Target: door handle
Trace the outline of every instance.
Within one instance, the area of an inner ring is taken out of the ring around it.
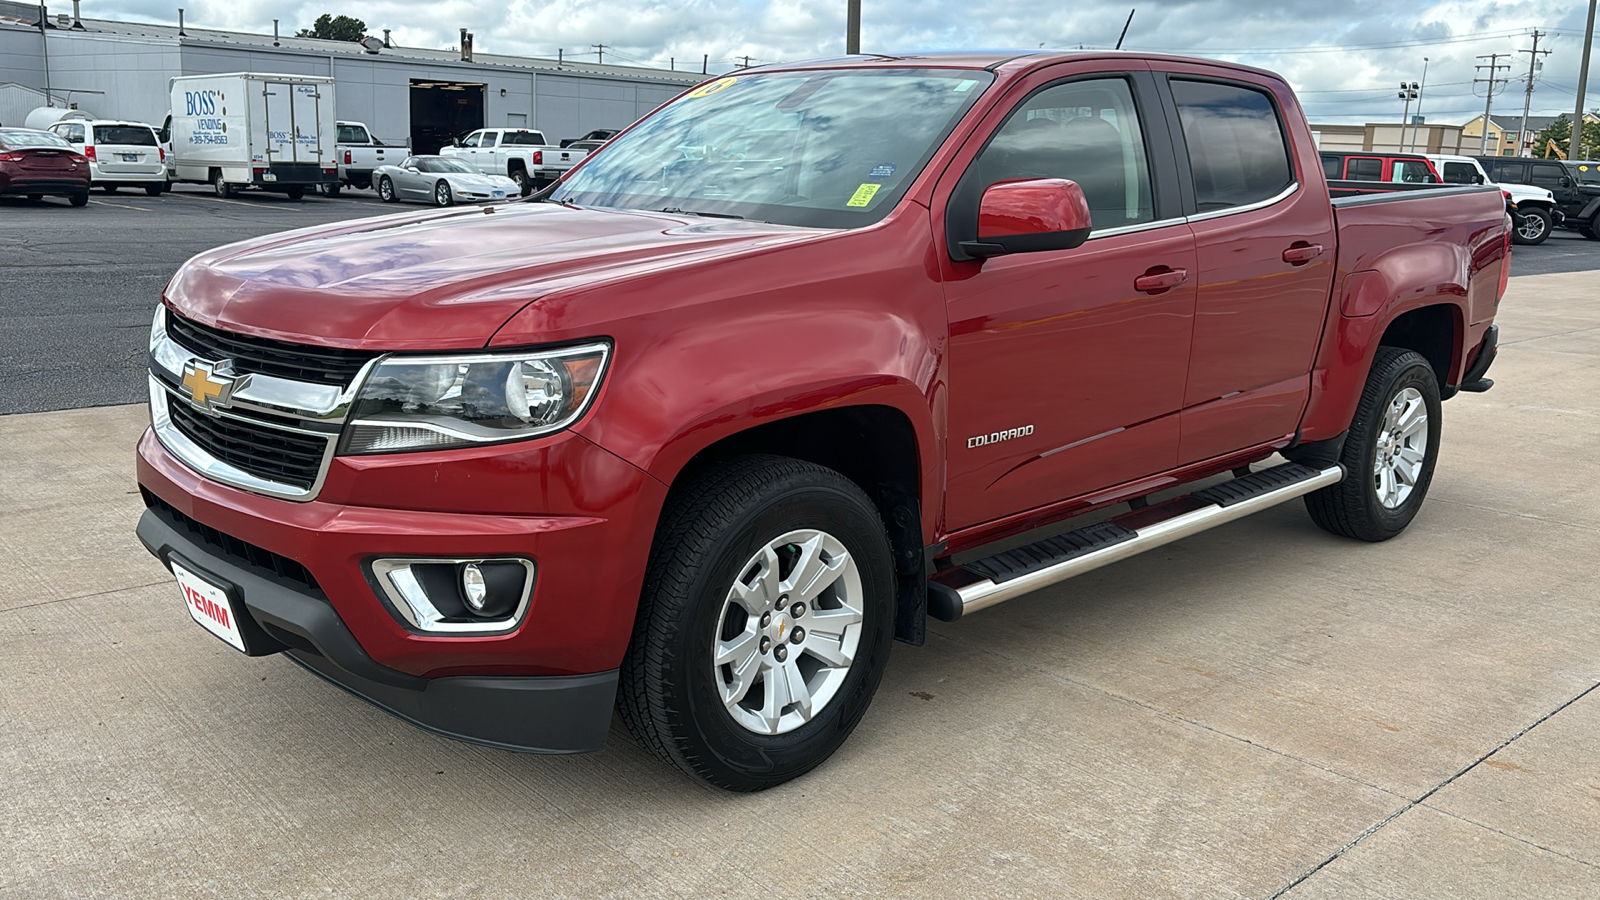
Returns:
[[[1302,241],[1297,241],[1282,253],[1283,260],[1294,265],[1302,265],[1309,262],[1321,254],[1324,248],[1319,244],[1312,244]]]
[[[1185,283],[1188,279],[1188,273],[1186,269],[1175,269],[1165,266],[1157,266],[1150,269],[1144,274],[1136,278],[1134,282],[1134,287],[1137,291],[1149,294],[1159,294]]]

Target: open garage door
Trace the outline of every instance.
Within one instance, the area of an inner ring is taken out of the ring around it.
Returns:
[[[485,84],[410,79],[410,93],[411,151],[416,154],[433,154],[453,140],[485,126]]]

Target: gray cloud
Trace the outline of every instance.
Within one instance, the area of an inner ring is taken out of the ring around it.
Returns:
[[[1531,29],[1553,32],[1540,46],[1553,51],[1535,84],[1534,114],[1572,112],[1585,9],[1579,4],[1494,0],[1397,3],[1374,0],[1283,0],[1271,3],[1254,0],[1085,0],[1067,5],[1039,0],[863,0],[863,48],[870,52],[965,48],[1110,47],[1133,4],[1139,6],[1125,48],[1166,51],[1234,60],[1282,72],[1300,91],[1314,122],[1394,121],[1400,118],[1399,81],[1421,81],[1424,56],[1429,58],[1424,112],[1430,121],[1463,122],[1483,110],[1483,88],[1473,85],[1475,55],[1496,52],[1512,54],[1510,80],[1494,103],[1496,115],[1520,115],[1526,71]],[[714,74],[732,69],[745,56],[761,64],[843,53],[845,1],[803,0],[511,0],[496,5],[462,0],[295,0],[277,5],[245,0],[86,0],[85,16],[173,23],[180,1],[191,24],[214,28],[269,32],[275,15],[289,34],[326,12],[361,17],[373,31],[390,27],[397,42],[416,47],[454,47],[459,27],[472,29],[480,52],[554,56],[560,47],[571,58],[595,59],[594,44],[606,44],[606,61],[698,70],[705,54]],[[1595,65],[1590,91],[1600,88],[1600,65]]]

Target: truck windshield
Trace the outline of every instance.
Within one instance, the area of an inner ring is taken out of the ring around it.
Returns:
[[[690,91],[619,138],[563,182],[551,198],[582,206],[651,210],[751,219],[791,225],[848,228],[875,223],[892,209],[962,115],[993,79],[988,71],[928,69],[855,69],[782,72],[725,77]]]

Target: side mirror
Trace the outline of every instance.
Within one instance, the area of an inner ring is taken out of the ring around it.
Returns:
[[[419,173],[420,171],[418,167],[414,166],[405,166],[405,171],[412,173]]]
[[[1472,176],[1472,184],[1485,184],[1486,182],[1485,176],[1479,173],[1474,173]]]
[[[1570,187],[1574,184],[1570,176],[1562,176],[1559,184],[1563,187]]]
[[[451,137],[451,145],[458,148],[462,146],[461,139],[457,137]]]
[[[989,187],[980,200],[977,241],[961,241],[959,248],[969,256],[982,259],[1007,254],[1072,249],[1082,245],[1088,238],[1092,227],[1090,211],[1083,191],[1077,183],[1066,179],[1046,178],[999,182]]]

